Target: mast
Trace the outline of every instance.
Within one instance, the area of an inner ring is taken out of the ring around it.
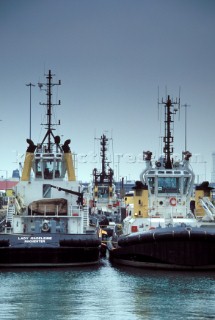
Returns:
[[[107,143],[108,139],[107,139],[106,135],[103,134],[100,139],[102,140],[100,141],[101,147],[101,152],[100,154],[102,162],[102,169],[100,173],[97,173],[97,169],[94,169],[93,172],[95,183],[95,184],[108,182],[108,183],[111,187],[112,183],[113,177],[113,170],[110,168],[107,173],[107,169],[108,163],[106,154],[107,148]]]
[[[103,135],[102,137],[101,135],[101,143],[100,141],[101,146],[101,150],[102,164],[102,169],[101,176],[102,182],[104,181],[106,174],[106,167],[107,165],[106,158],[107,160],[106,156],[106,152],[107,150],[106,145],[108,140],[104,134]]]
[[[165,109],[165,134],[163,139],[164,145],[163,151],[165,156],[165,168],[168,169],[172,169],[172,164],[171,157],[173,153],[173,146],[174,138],[172,134],[173,130],[173,128],[172,124],[174,123],[173,116],[178,110],[180,106],[180,100],[179,98],[179,103],[177,100],[173,102],[171,100],[169,94],[166,102],[162,101],[160,104],[164,105]],[[178,107],[177,109],[175,106],[176,104]]]
[[[29,123],[30,121],[29,126],[30,124],[29,129],[29,139],[31,139],[31,109],[32,111],[31,102],[31,90],[32,86],[35,87],[35,85],[30,82],[29,84],[26,84],[26,86],[30,87],[30,112],[29,117],[30,117],[29,121],[30,119]]]
[[[46,92],[47,98],[47,102],[45,103],[40,103],[40,105],[43,105],[47,107],[47,123],[41,125],[45,125],[47,130],[45,135],[42,141],[41,146],[42,147],[47,138],[46,152],[50,152],[52,151],[52,147],[51,136],[54,140],[55,138],[55,137],[53,133],[54,127],[53,128],[54,124],[52,122],[52,110],[53,106],[58,105],[58,107],[61,103],[60,99],[57,104],[52,103],[52,87],[57,85],[61,85],[61,80],[58,81],[58,83],[53,83],[52,80],[54,74],[51,73],[51,70],[49,70],[49,72],[46,76],[47,82],[45,83],[37,83],[41,90],[44,85],[47,88],[43,90],[47,91]],[[60,123],[59,121],[58,126]]]

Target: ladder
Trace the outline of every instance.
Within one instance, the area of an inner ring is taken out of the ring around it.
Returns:
[[[15,213],[15,204],[9,200],[8,203],[7,209],[6,220],[6,224],[12,228],[13,222],[13,217]]]
[[[89,224],[89,208],[88,206],[84,206],[83,209],[83,229],[86,230],[88,228]]]
[[[215,214],[215,208],[213,204],[208,197],[204,197],[200,199],[200,204],[201,204],[203,208],[206,213],[207,216],[212,220],[214,220]]]

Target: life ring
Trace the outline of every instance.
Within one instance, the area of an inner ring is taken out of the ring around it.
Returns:
[[[171,197],[173,198],[170,198],[170,205],[172,206],[176,206],[177,202],[175,197]]]
[[[47,222],[44,222],[42,226],[42,231],[44,232],[48,232],[49,230],[49,226]]]

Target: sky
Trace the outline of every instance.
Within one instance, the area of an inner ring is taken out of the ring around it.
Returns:
[[[27,0],[0,0],[0,39],[1,43],[0,58],[0,127],[1,143],[0,176],[10,178],[14,169],[20,169],[19,163],[23,163],[27,145],[26,140],[30,135],[30,89],[26,84],[35,84],[31,91],[31,137],[35,144],[41,141],[45,134],[44,124],[45,109],[40,103],[46,103],[45,91],[39,89],[38,83],[46,81],[45,75],[51,70],[56,83],[61,80],[61,86],[54,87],[52,99],[54,103],[61,99],[61,106],[54,107],[54,120],[61,119],[61,126],[56,126],[56,134],[60,135],[62,140],[71,139],[70,148],[75,154],[77,179],[86,182],[91,180],[93,167],[100,168],[99,155],[99,137],[105,133],[109,139],[108,159],[114,171],[115,179],[139,180],[139,174],[145,167],[142,157],[143,151],[150,150],[153,154],[153,158],[157,159],[162,151],[162,138],[164,134],[163,117],[164,108],[157,103],[169,95],[174,101],[180,97],[180,108],[175,117],[174,128],[174,154],[180,158],[185,146],[192,153],[191,164],[196,176],[196,182],[210,180],[213,169],[212,154],[215,150],[214,141],[215,97],[215,0]]]

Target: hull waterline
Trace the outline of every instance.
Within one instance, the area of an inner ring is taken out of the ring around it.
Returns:
[[[79,266],[96,264],[99,262],[100,248],[100,243],[96,237],[94,239],[92,236],[88,237],[85,235],[70,235],[66,234],[64,235],[48,234],[44,235],[38,234],[31,235],[23,234],[18,235],[0,235],[0,267],[58,267]]]
[[[204,270],[208,269],[215,270],[215,230],[209,230],[201,228],[162,228],[140,234],[133,234],[129,236],[124,236],[119,239],[117,248],[114,248],[109,241],[109,253],[111,261],[120,264],[131,266],[146,268],[188,270]]]

